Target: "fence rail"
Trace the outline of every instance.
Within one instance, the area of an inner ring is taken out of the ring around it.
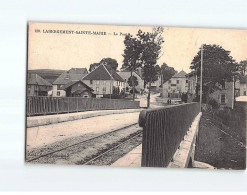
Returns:
[[[143,129],[142,154],[142,167],[166,167],[169,163],[184,137],[187,131],[191,125],[194,119],[200,111],[199,103],[188,103],[185,104],[174,106],[165,107],[165,108],[152,109],[141,112],[139,118],[139,126],[144,128]]]
[[[138,101],[133,101],[114,99],[105,99],[91,98],[69,97],[34,97],[28,96],[27,99],[26,109],[26,113],[28,116],[39,115],[53,114],[64,113],[76,112],[92,110],[106,110],[113,109],[111,110],[120,109],[130,109],[139,108],[140,102]]]

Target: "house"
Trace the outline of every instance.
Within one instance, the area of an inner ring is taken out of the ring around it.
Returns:
[[[120,76],[117,73],[117,72],[108,66],[102,64],[88,74],[82,79],[85,84],[94,90],[94,92],[96,95],[96,97],[103,97],[103,95],[116,94],[118,94],[124,91],[125,85],[124,79]]]
[[[27,96],[48,96],[48,91],[51,91],[52,89],[52,85],[47,81],[41,77],[37,74],[28,74],[27,83]]]
[[[41,77],[47,81],[52,84],[62,73],[66,72],[65,70],[49,69],[35,69],[31,70],[28,70],[28,73],[34,74],[38,74]]]
[[[131,72],[129,71],[120,71],[122,72],[118,72],[119,76],[120,76],[124,79],[125,85],[127,91],[133,88],[131,87],[130,87],[128,83],[128,79],[131,77]],[[135,86],[135,88],[140,94],[144,89],[144,81],[138,73],[139,72],[133,72],[132,74],[137,78],[138,84],[139,85]]]
[[[238,94],[240,83],[238,79],[235,83],[231,81],[227,82],[222,86],[217,86],[221,89],[215,91],[209,95],[209,97],[214,99],[219,103],[220,107],[227,107],[232,108],[234,107],[234,103],[235,99],[238,95],[237,92]]]
[[[193,100],[196,96],[196,88],[198,80],[197,73],[196,71],[193,71],[185,75],[187,79],[188,83],[187,81],[188,85],[187,85],[188,87],[187,88],[188,102],[192,102]]]
[[[184,70],[181,71],[173,76],[172,77],[172,78],[167,81],[163,84],[162,95],[162,97],[168,98],[180,98],[182,93],[186,93],[188,89],[188,81],[186,76],[187,74]]]
[[[241,76],[240,79],[240,94],[238,95],[243,96],[247,96],[247,75],[243,76]]]
[[[53,85],[52,92],[52,96],[57,97],[61,96],[64,97],[66,96],[66,92],[63,88],[65,85],[73,81],[77,81],[82,80],[82,79],[88,72],[86,68],[72,68],[68,71],[63,73],[53,82],[52,87]]]
[[[76,97],[91,98],[93,95],[93,89],[88,86],[84,83],[82,83],[84,82],[80,80],[78,81],[72,81],[66,84],[62,87],[61,86],[61,90],[64,90],[66,93],[66,97]]]
[[[151,84],[151,88],[154,89],[159,89],[160,85],[161,87],[161,81],[162,83],[161,78],[161,74],[158,74],[157,77],[158,77],[157,80],[152,82]]]

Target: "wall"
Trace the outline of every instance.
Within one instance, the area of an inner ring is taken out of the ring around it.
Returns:
[[[244,96],[244,91],[246,94],[245,95],[246,97],[247,91],[247,84],[245,83],[241,83],[240,86],[240,96]]]
[[[135,88],[139,91],[144,90],[144,80],[143,80],[134,72],[133,71],[133,76],[135,76],[137,78],[138,84]],[[130,72],[118,72],[119,75],[125,80],[126,80],[126,88],[127,86],[130,90],[131,88],[128,83],[128,79],[130,78],[131,74]]]
[[[180,93],[187,92],[188,88],[188,84],[186,82],[187,79],[185,78],[172,78],[170,79],[171,83],[169,83],[169,80],[164,83],[163,85],[163,89],[162,92],[163,90],[162,96],[164,97],[168,97],[168,93]],[[176,86],[171,86],[171,84],[176,84]],[[179,80],[179,84],[177,84],[177,80]]]
[[[57,89],[57,85],[53,85],[52,88],[52,96],[55,97],[66,97],[66,92],[63,90],[59,90]],[[60,92],[60,96],[57,96],[57,92]]]
[[[117,87],[119,87],[119,88],[121,92],[122,89],[124,89],[124,82],[120,82],[109,80],[105,80],[105,83],[104,80],[99,80],[98,83],[99,81],[98,85],[96,80],[91,81],[93,82],[92,83],[91,85],[90,80],[83,80],[83,82],[94,90],[93,93],[98,94],[112,94],[112,91],[111,86]],[[106,90],[104,93],[103,89],[105,86]],[[99,90],[97,93],[97,86]],[[118,83],[120,83],[120,85],[118,86]]]
[[[225,89],[221,90],[218,90],[214,92],[211,95],[210,93],[210,97],[216,100],[221,106],[222,107],[226,106],[231,108],[232,107],[233,97],[233,83],[231,82],[226,82],[225,85]],[[225,96],[225,103],[221,103],[221,95],[224,94]]]

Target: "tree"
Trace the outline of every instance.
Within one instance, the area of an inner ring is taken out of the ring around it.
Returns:
[[[242,62],[241,60],[237,67],[237,71],[239,71],[241,75],[245,75],[247,64],[247,60],[243,60]]]
[[[133,79],[133,72],[137,70],[138,67],[141,67],[140,59],[143,47],[142,46],[141,41],[129,34],[127,34],[124,41],[125,47],[123,57],[124,58],[122,67],[121,69],[129,70],[131,73],[131,83],[133,94],[133,100],[135,100],[135,85]]]
[[[90,64],[89,72],[90,70],[90,72],[97,68],[100,64],[101,63],[92,63],[94,64]]]
[[[144,72],[143,75],[144,79],[148,84],[149,82],[149,90],[147,100],[147,107],[151,106],[150,105],[150,97],[151,83],[156,80],[157,80],[157,73],[155,67],[160,56],[161,48],[161,47],[164,42],[162,35],[164,30],[163,27],[154,27],[152,33],[148,32],[143,32],[139,29],[137,36],[138,38],[141,42],[142,48],[142,52],[140,58],[141,61],[144,67],[143,68]]]
[[[161,73],[163,77],[163,83],[164,83],[169,80],[172,76],[176,74],[177,72],[173,67],[169,67],[165,62],[161,65]]]
[[[209,100],[209,95],[215,91],[225,87],[224,86],[226,81],[232,81],[233,72],[236,70],[236,63],[234,59],[230,55],[230,51],[227,51],[220,46],[218,45],[208,45],[204,44],[203,47],[203,81],[203,89],[202,87],[203,95],[203,99],[206,100],[207,105]],[[197,71],[198,81],[200,81],[201,57],[201,49],[197,54],[192,61],[191,66],[190,68]],[[197,85],[197,92],[200,88],[199,84]]]
[[[132,93],[135,93],[136,92],[135,88],[138,84],[138,80],[136,76],[135,78],[134,74],[133,76],[130,76],[127,81],[127,83],[128,83],[131,88],[132,86]]]
[[[118,64],[116,60],[111,58],[103,58],[100,62],[100,64],[103,64],[108,66],[114,70],[116,71],[118,66]]]
[[[89,69],[90,73],[92,71],[100,65],[104,64],[105,65],[111,68],[116,71],[118,66],[118,64],[116,60],[111,58],[103,58],[99,63],[95,63],[91,64]]]

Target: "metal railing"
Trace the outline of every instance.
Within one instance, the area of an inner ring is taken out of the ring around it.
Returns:
[[[140,102],[138,101],[133,101],[114,99],[105,99],[91,98],[69,97],[43,97],[29,96],[28,98],[27,96],[26,112],[27,116],[40,115],[52,114],[67,113],[84,111],[95,110],[108,110],[113,109],[111,110],[120,109],[132,109],[139,108]]]
[[[142,154],[142,167],[166,167],[169,163],[184,137],[187,131],[191,125],[194,119],[200,111],[199,103],[188,103],[183,105],[170,106],[163,108],[145,110],[140,113],[139,120],[139,126],[144,128],[143,129]]]

